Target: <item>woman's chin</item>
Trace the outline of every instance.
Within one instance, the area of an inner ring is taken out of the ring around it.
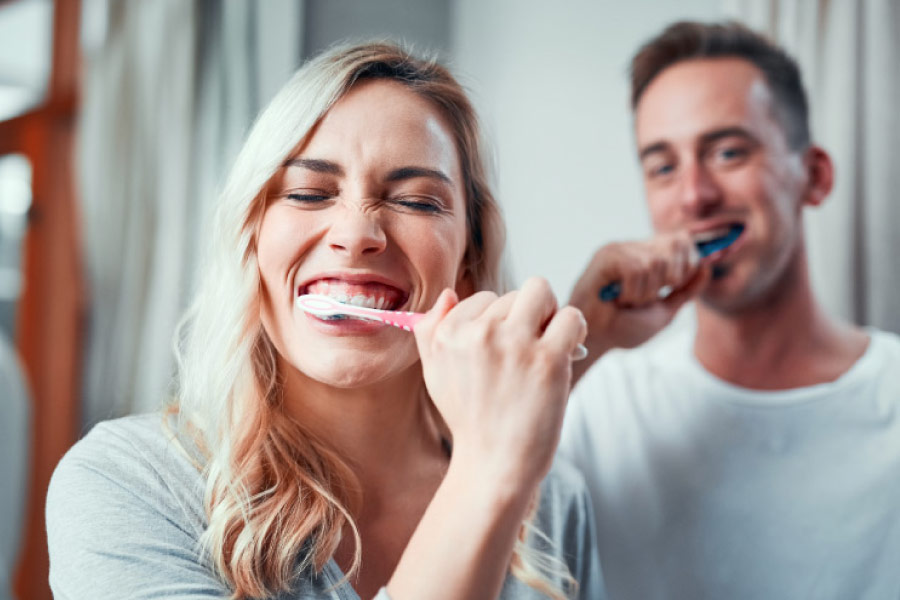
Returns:
[[[413,347],[413,352],[365,352],[357,350],[334,350],[329,353],[303,356],[292,362],[295,368],[306,377],[328,386],[340,389],[353,389],[375,385],[407,372],[418,360],[418,356]]]

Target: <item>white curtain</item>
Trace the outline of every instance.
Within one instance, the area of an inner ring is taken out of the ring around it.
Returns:
[[[824,207],[806,212],[812,278],[820,299],[831,312],[858,323],[900,332],[900,201],[896,198],[900,185],[900,163],[895,152],[900,140],[900,2],[895,0],[724,0],[725,13],[768,35],[799,61],[809,96],[813,139],[831,153],[836,165],[836,186]]]
[[[86,426],[102,419],[155,409],[164,399],[173,375],[172,335],[192,292],[197,254],[205,236],[212,209],[226,173],[255,114],[296,68],[300,57],[303,3],[292,0],[154,0],[148,3],[125,0],[85,0],[83,38],[85,61],[84,84],[80,122],[78,169],[82,211],[82,232],[91,311],[87,326],[83,394],[83,421]]]
[[[4,334],[0,331],[0,479],[3,483],[0,487],[0,600],[13,600],[13,581],[20,550],[25,512],[28,475],[26,469],[29,462],[29,435],[31,423],[30,397],[19,358]]]

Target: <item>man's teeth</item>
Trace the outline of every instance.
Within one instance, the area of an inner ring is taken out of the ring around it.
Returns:
[[[694,241],[698,243],[706,242],[718,239],[727,236],[731,231],[731,227],[724,227],[702,232],[694,236]]]

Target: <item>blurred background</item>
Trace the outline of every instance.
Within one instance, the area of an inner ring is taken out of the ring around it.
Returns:
[[[888,0],[832,2],[825,0],[644,0],[627,3],[595,0],[152,0],[0,0],[0,445],[0,599],[49,600],[43,509],[47,481],[61,455],[97,421],[159,407],[173,375],[171,335],[193,287],[196,259],[220,184],[253,118],[303,60],[340,39],[390,37],[439,54],[471,92],[493,149],[495,181],[509,226],[508,257],[516,282],[530,275],[545,275],[563,300],[596,247],[610,240],[645,237],[650,231],[633,144],[628,106],[627,63],[637,46],[674,19],[738,19],[773,36],[799,59],[810,95],[814,138],[834,154],[838,185],[824,208],[808,213],[807,225],[814,284],[827,309],[850,320],[900,333],[900,202],[900,166],[893,151],[900,140],[899,2]]]

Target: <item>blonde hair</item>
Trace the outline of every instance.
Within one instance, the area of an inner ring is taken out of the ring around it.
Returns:
[[[218,206],[198,292],[179,329],[175,344],[179,370],[175,409],[180,429],[192,431],[204,455],[205,501],[209,524],[201,540],[216,571],[234,589],[234,599],[268,596],[289,589],[298,572],[311,568],[320,571],[337,550],[345,524],[355,537],[355,555],[347,576],[357,572],[360,561],[360,537],[352,517],[360,502],[356,475],[333,448],[281,410],[275,351],[262,326],[259,312],[260,282],[256,254],[256,232],[266,205],[267,184],[330,108],[360,79],[383,78],[400,82],[439,108],[453,132],[461,164],[467,207],[468,240],[464,261],[476,290],[504,291],[501,261],[505,232],[500,209],[489,189],[475,112],[460,85],[436,60],[416,58],[390,42],[336,47],[308,62],[287,83],[258,118],[234,164]],[[563,564],[547,563],[547,557],[524,544],[532,528],[533,509],[522,529],[510,567],[519,579],[557,599],[564,597],[547,574],[572,582]]]

